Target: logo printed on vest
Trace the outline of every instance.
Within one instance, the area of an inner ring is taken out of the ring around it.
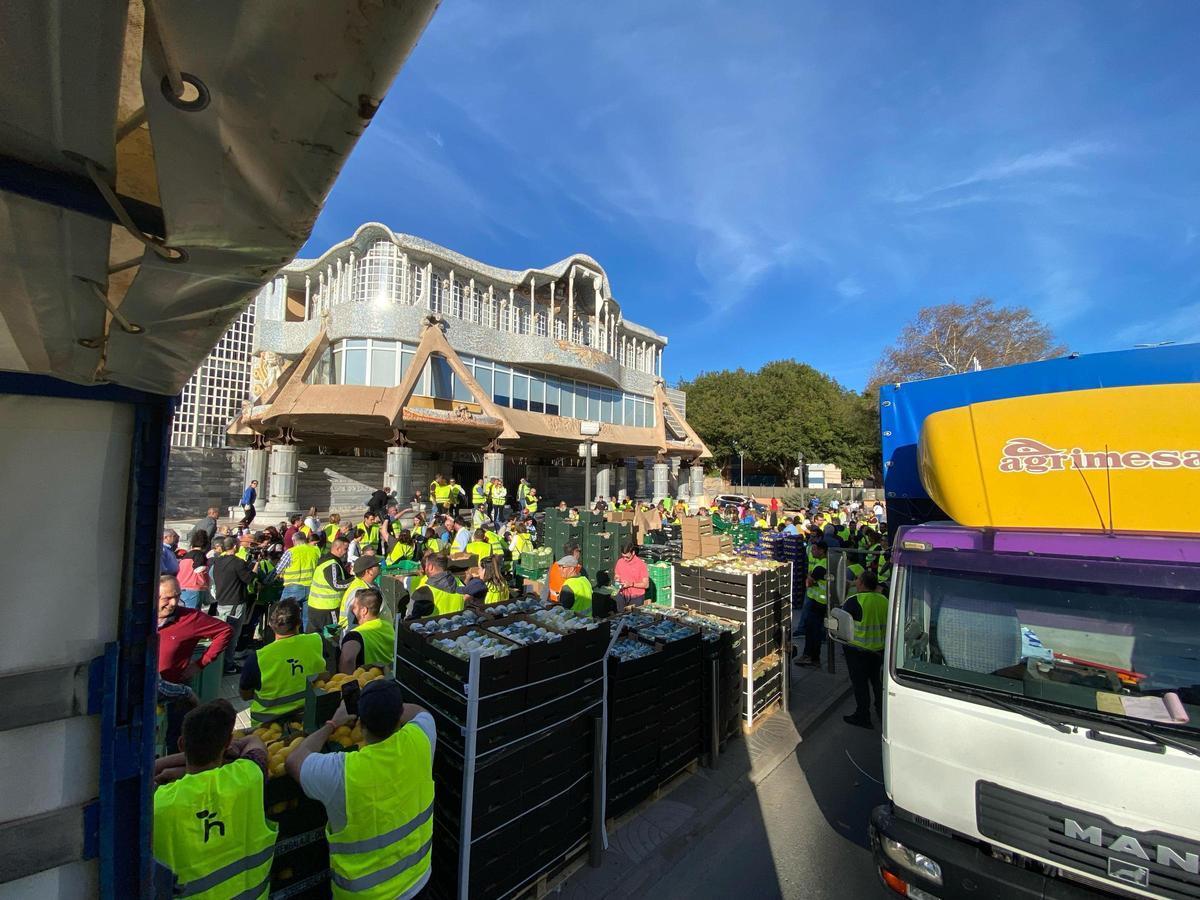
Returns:
[[[1072,470],[1085,471],[1156,469],[1200,468],[1200,450],[1163,449],[1146,451],[1087,450],[1080,448],[1055,448],[1037,440],[1019,437],[1010,439],[1005,443],[998,465],[999,471],[1005,473],[1023,472],[1036,475]]]
[[[296,658],[287,658],[285,661],[291,666],[291,675],[304,674],[304,668],[302,663]]]
[[[204,829],[203,842],[207,843],[210,836],[210,832],[214,829],[218,829],[220,833],[220,837],[225,838],[225,826],[223,822],[218,819],[219,811],[202,810],[195,813],[196,818],[204,821]]]

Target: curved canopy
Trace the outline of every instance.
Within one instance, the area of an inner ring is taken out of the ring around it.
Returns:
[[[0,72],[0,369],[47,374],[82,383],[114,383],[163,394],[176,394],[248,299],[302,247],[341,167],[436,8],[437,0],[367,3],[356,0],[210,0],[204,3],[74,3],[47,0],[0,4],[0,32],[6,37]]]

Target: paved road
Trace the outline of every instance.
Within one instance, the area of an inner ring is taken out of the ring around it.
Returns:
[[[879,734],[843,724],[841,717],[851,711],[854,703],[849,699],[814,728],[792,756],[780,765],[720,824],[695,845],[656,885],[655,894],[664,898],[737,897],[752,900],[814,898],[878,900],[892,895],[879,884],[869,850],[867,822],[870,809],[884,800]]]

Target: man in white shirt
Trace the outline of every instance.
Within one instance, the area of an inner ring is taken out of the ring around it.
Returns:
[[[380,792],[394,790],[394,783],[427,781],[429,785],[429,800],[432,801],[432,761],[436,746],[436,726],[432,715],[420,706],[403,702],[403,689],[392,679],[374,681],[362,689],[358,702],[359,719],[367,746],[400,740],[403,729],[416,729],[428,740],[430,769],[426,771],[402,771],[379,773]],[[304,793],[324,805],[328,817],[327,834],[335,836],[346,829],[352,812],[347,806],[346,773],[347,758],[354,754],[321,752],[336,727],[353,721],[343,702],[328,723],[306,738],[288,758],[286,768],[289,775],[299,783]],[[419,894],[428,882],[430,871],[428,863],[424,863],[424,871],[412,886],[398,894],[398,900],[409,900]],[[418,826],[432,820],[431,803],[429,809],[415,820]],[[413,862],[411,867],[421,868],[422,862]]]

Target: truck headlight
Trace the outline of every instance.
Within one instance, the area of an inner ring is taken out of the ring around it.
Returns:
[[[895,840],[881,835],[880,839],[883,852],[889,859],[902,868],[926,879],[939,886],[942,886],[942,872],[939,864],[923,854],[912,850]]]

